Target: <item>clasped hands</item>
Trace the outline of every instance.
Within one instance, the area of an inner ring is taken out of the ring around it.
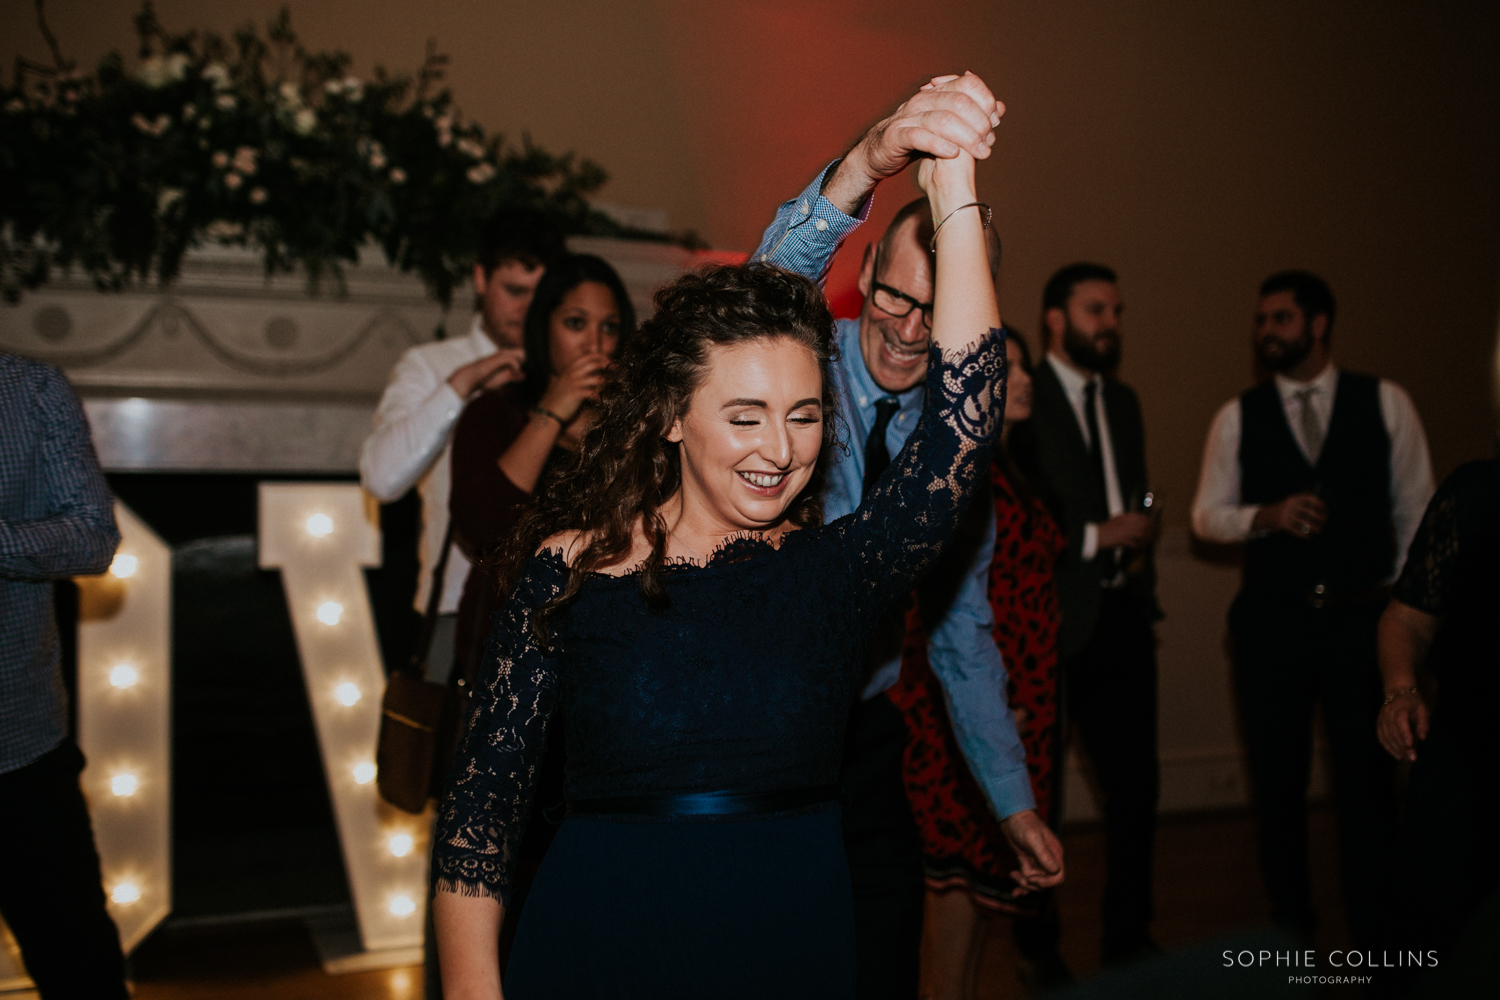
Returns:
[[[1252,524],[1253,530],[1267,532],[1281,532],[1306,540],[1318,536],[1323,529],[1328,514],[1325,502],[1312,492],[1290,496],[1276,503],[1264,506],[1257,513]]]
[[[887,117],[870,128],[830,175],[822,191],[825,198],[846,215],[855,215],[876,185],[921,159],[925,161],[918,179],[925,192],[935,161],[960,160],[964,154],[976,160],[988,159],[995,141],[994,131],[1006,110],[980,77],[968,71],[961,75],[937,75]]]

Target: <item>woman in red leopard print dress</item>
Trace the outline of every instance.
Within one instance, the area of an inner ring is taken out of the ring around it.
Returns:
[[[984,917],[1000,912],[1014,916],[1017,942],[1027,963],[1022,976],[1038,987],[1069,979],[1057,951],[1056,911],[1051,892],[1017,896],[1009,874],[1018,864],[980,788],[966,767],[951,728],[941,687],[926,661],[927,637],[917,610],[909,611],[901,678],[888,694],[905,715],[910,734],[903,764],[907,793],[921,835],[928,892],[923,943],[923,997],[971,997],[986,930]],[[1059,743],[1057,633],[1060,622],[1053,567],[1065,548],[1065,537],[1042,502],[1029,492],[1003,452],[992,467],[992,489],[996,515],[995,550],[989,577],[989,596],[995,624],[995,637],[1008,671],[1008,702],[1015,713],[1039,816],[1055,826]],[[1010,380],[1005,418],[1006,437],[1013,423],[1030,417],[1030,358],[1023,340],[1013,334],[1008,340]]]

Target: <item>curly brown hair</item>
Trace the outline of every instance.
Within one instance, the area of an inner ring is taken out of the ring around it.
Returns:
[[[711,347],[785,336],[814,352],[822,377],[823,447],[809,483],[788,507],[786,518],[799,527],[819,526],[822,520],[821,490],[835,438],[835,407],[830,367],[834,352],[834,320],[819,289],[807,278],[773,266],[754,263],[743,266],[711,265],[689,273],[656,293],[654,314],[627,343],[600,390],[597,421],[583,439],[578,460],[558,470],[538,493],[539,498],[523,517],[499,564],[500,593],[507,594],[542,541],[561,532],[580,531],[582,544],[574,558],[566,589],[536,616],[538,636],[547,640],[546,618],[575,597],[588,573],[619,564],[632,551],[635,527],[640,522],[652,550],[639,568],[640,590],[649,607],[661,608],[668,604],[664,578],[668,529],[660,510],[682,487],[679,446],[664,437],[676,420],[687,413],[693,394],[705,377]]]

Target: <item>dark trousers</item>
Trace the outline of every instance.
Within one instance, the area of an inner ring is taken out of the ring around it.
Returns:
[[[1359,948],[1378,947],[1386,900],[1386,878],[1393,860],[1395,812],[1392,759],[1380,748],[1375,731],[1382,693],[1376,658],[1376,627],[1383,608],[1378,604],[1317,608],[1294,599],[1261,598],[1241,593],[1230,612],[1235,682],[1256,811],[1260,868],[1276,924],[1307,940],[1317,925],[1311,902],[1306,798],[1311,774],[1314,705],[1321,703],[1329,743],[1342,889],[1350,931]]]
[[[1399,849],[1390,867],[1395,874],[1394,909],[1389,947],[1403,951],[1435,951],[1441,965],[1448,966],[1454,949],[1478,913],[1485,898],[1500,890],[1500,853],[1495,849],[1500,832],[1500,752],[1462,744],[1443,722],[1441,703],[1428,739],[1417,746],[1417,760],[1412,766],[1399,833]],[[1418,969],[1407,968],[1388,975],[1397,983],[1406,983],[1422,972]]]
[[[117,930],[107,912],[100,866],[87,810],[78,782],[85,758],[70,739],[28,766],[0,774],[0,911],[19,944],[25,966],[44,1000],[125,1000],[124,963]]]
[[[1157,678],[1156,643],[1152,619],[1137,598],[1123,590],[1105,590],[1096,626],[1085,648],[1062,659],[1067,711],[1091,763],[1102,795],[1106,848],[1106,883],[1102,902],[1103,950],[1106,957],[1126,957],[1149,942],[1149,925],[1154,915],[1152,886],[1155,824],[1159,792],[1159,766],[1157,746]]]
[[[902,780],[902,758],[908,735],[902,713],[882,694],[858,704],[852,713],[846,740],[842,779],[845,803],[843,829],[852,887],[856,946],[856,997],[860,1000],[912,1000],[917,996],[924,885],[920,841]]]

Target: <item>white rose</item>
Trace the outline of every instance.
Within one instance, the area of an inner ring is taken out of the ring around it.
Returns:
[[[206,65],[201,74],[202,78],[211,82],[216,89],[221,90],[227,89],[231,86],[229,68],[221,62],[216,61]]]

